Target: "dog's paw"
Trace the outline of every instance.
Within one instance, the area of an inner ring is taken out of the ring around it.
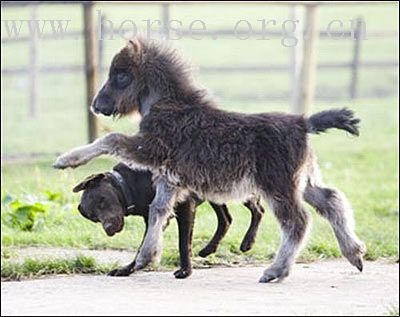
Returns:
[[[242,243],[241,244],[240,248],[241,252],[245,252],[249,251],[252,247],[254,243],[255,242],[253,238],[247,238],[249,239],[244,239]]]
[[[274,267],[272,266],[266,270],[265,271],[263,275],[260,279],[259,282],[262,283],[268,283],[272,281],[276,280],[279,282],[289,275],[289,269],[284,267]]]
[[[180,279],[184,279],[188,277],[192,274],[192,270],[189,268],[185,269],[181,268],[180,269],[174,272],[174,274],[175,278]]]
[[[199,253],[199,256],[204,258],[210,255],[211,254],[215,253],[217,248],[214,246],[212,245],[208,245],[202,249]]]
[[[109,276],[117,276],[119,277],[124,276],[128,276],[134,272],[128,267],[121,267],[123,268],[118,268],[111,271],[106,275]]]

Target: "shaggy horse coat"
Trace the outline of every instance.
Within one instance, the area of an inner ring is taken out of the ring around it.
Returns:
[[[140,130],[136,135],[128,136],[118,133],[109,134],[91,144],[76,149],[58,158],[53,166],[60,168],[79,166],[102,154],[112,154],[136,167],[149,168],[155,176],[156,195],[150,207],[149,228],[136,262],[136,269],[144,268],[150,262],[158,259],[162,250],[162,228],[171,213],[176,202],[193,192],[203,199],[220,203],[232,200],[244,201],[251,194],[261,194],[269,204],[281,226],[282,240],[279,251],[273,263],[264,273],[259,281],[267,282],[287,276],[308,230],[309,217],[302,205],[303,198],[331,223],[342,252],[353,265],[362,271],[362,254],[365,246],[355,235],[351,208],[344,195],[335,189],[325,188],[319,176],[318,167],[309,146],[308,134],[322,132],[329,128],[339,128],[358,135],[358,119],[354,118],[352,112],[346,109],[324,111],[307,118],[301,115],[275,113],[245,114],[224,111],[216,108],[205,92],[197,87],[190,78],[190,74],[178,54],[167,46],[156,42],[136,38],[119,52],[112,61],[107,82],[102,87],[92,104],[93,112],[108,115],[123,116],[137,110],[142,116]]]

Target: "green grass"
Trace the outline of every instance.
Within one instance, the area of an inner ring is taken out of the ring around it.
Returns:
[[[359,101],[349,105],[361,119],[361,136],[357,138],[351,137],[340,131],[331,131],[326,134],[311,137],[311,143],[319,157],[319,161],[325,181],[329,185],[341,189],[348,197],[354,206],[357,232],[366,243],[368,247],[366,258],[373,260],[382,257],[398,258],[398,222],[399,218],[398,195],[398,118],[398,105],[396,101],[390,100],[377,100]],[[137,217],[129,217],[124,231],[112,238],[106,236],[99,224],[89,222],[80,216],[76,208],[80,194],[73,194],[71,188],[89,174],[110,169],[116,161],[103,158],[75,170],[60,171],[50,168],[53,157],[39,162],[2,164],[2,190],[18,197],[28,194],[40,196],[47,190],[61,194],[60,202],[47,211],[44,224],[33,231],[20,231],[2,222],[1,238],[3,246],[28,246],[36,245],[93,248],[98,249],[109,248],[135,250],[139,243],[144,231],[143,221]],[[217,253],[208,259],[209,263],[228,263],[263,261],[271,258],[279,245],[279,229],[273,216],[269,213],[265,216],[254,249],[242,256],[239,250],[240,243],[249,223],[250,213],[241,204],[228,204],[234,220],[232,226]],[[313,211],[314,224],[309,241],[301,254],[302,260],[313,260],[322,257],[339,257],[340,252],[330,226]],[[204,203],[197,210],[193,244],[195,256],[211,237],[216,227],[216,217],[208,204]],[[165,232],[165,248],[162,265],[177,263],[178,254],[176,225],[172,222]],[[332,104],[315,107],[315,111],[338,105]],[[249,111],[260,111],[261,107],[254,107]],[[8,209],[3,203],[2,213]],[[208,263],[198,260],[199,264]]]
[[[105,274],[117,266],[114,265],[98,264],[94,258],[79,255],[72,259],[50,259],[42,260],[27,258],[21,263],[13,262],[2,258],[1,263],[1,278],[5,281],[26,279],[29,278],[35,278],[46,275],[67,274]]]

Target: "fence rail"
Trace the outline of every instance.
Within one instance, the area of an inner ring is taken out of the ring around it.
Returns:
[[[228,29],[219,29],[217,30],[202,32],[192,32],[185,30],[180,31],[179,35],[186,37],[202,35],[208,38],[213,38],[216,36],[226,36],[226,37],[244,34],[239,32],[237,34]],[[42,34],[39,38],[39,40],[48,40],[73,39],[80,39],[84,36],[83,31],[69,31],[59,35],[57,34]],[[321,39],[330,39],[334,38],[337,40],[350,39],[353,35],[352,31],[347,30],[342,32],[334,31],[330,32],[326,31],[320,31],[319,35]],[[385,30],[379,31],[368,31],[368,39],[381,39],[396,38],[399,34],[397,31]],[[30,36],[22,35],[24,36],[12,37],[7,37],[3,36],[1,39],[1,44],[7,44],[17,42],[26,42],[31,40]],[[251,36],[270,36],[276,38],[286,35],[280,31],[271,31],[266,32],[254,31],[251,32]],[[117,31],[123,33],[131,31],[132,30],[126,28]],[[101,33],[109,36],[111,35],[110,30],[105,30]],[[165,34],[163,30],[162,32],[154,32],[154,34]],[[118,35],[115,30],[113,35]]]
[[[201,72],[211,73],[214,72],[228,73],[239,72],[267,72],[274,71],[278,72],[290,70],[290,64],[285,65],[259,65],[237,66],[233,67],[229,66],[204,66],[199,68]],[[63,73],[61,72],[70,73],[82,73],[86,68],[82,65],[67,65],[63,66],[43,66],[38,69],[39,73],[47,74],[52,73]],[[398,67],[399,63],[396,61],[370,61],[366,62],[359,62],[359,68],[389,68]],[[323,70],[346,69],[350,68],[354,65],[351,62],[347,63],[325,63],[317,65],[317,69]],[[10,67],[2,70],[2,75],[18,75],[27,73],[31,70],[27,67]],[[107,71],[109,67],[102,66],[100,71]]]

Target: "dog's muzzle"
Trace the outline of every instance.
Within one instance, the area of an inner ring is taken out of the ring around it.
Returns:
[[[103,228],[108,236],[110,236],[110,237],[123,230],[123,221],[119,221],[119,220],[117,221],[108,221],[103,224]]]

